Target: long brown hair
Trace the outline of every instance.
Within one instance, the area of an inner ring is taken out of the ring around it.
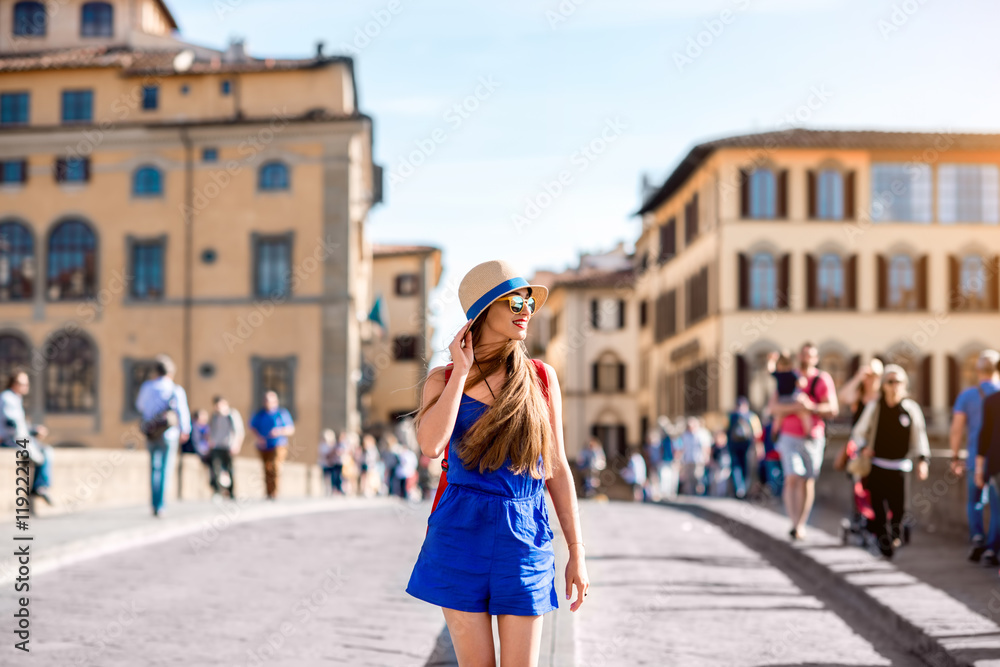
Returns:
[[[508,339],[495,352],[483,357],[477,355],[462,392],[483,381],[502,367],[506,367],[506,378],[501,388],[491,387],[496,399],[465,433],[458,445],[458,454],[465,468],[470,469],[478,466],[480,473],[498,470],[510,458],[510,471],[515,474],[527,473],[537,479],[546,479],[552,476],[552,453],[553,441],[549,417],[549,407],[536,378],[536,370],[521,340]],[[473,351],[480,344],[486,312],[472,326]],[[439,399],[440,395],[419,408],[413,425],[418,426],[422,417]]]

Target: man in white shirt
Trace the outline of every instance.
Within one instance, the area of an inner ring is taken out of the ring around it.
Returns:
[[[182,387],[172,381],[176,366],[168,355],[158,355],[156,359],[155,377],[144,382],[140,388],[135,405],[144,422],[152,419],[168,408],[176,411],[178,419],[177,425],[169,428],[160,436],[147,440],[147,447],[150,453],[151,477],[151,497],[154,516],[162,516],[165,503],[164,495],[176,463],[176,457],[179,444],[187,440],[191,433],[191,420],[186,393]]]
[[[23,397],[29,393],[29,374],[24,371],[17,371],[9,378],[7,387],[0,395],[0,447],[19,447],[17,441],[28,440],[26,447],[30,461],[35,465],[34,478],[29,495],[40,497],[50,505],[52,504],[49,492],[53,454],[52,448],[36,441],[35,436],[44,438],[47,434],[47,429],[41,425],[29,429],[23,405]]]
[[[693,495],[700,495],[704,493],[704,477],[705,465],[710,456],[711,440],[711,435],[701,424],[699,418],[689,417],[686,423],[686,428],[680,438],[681,477],[682,493]]]

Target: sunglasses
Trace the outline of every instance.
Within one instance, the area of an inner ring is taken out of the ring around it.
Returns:
[[[509,295],[496,299],[499,301],[508,301],[509,307],[513,314],[521,314],[526,304],[527,305],[529,313],[534,313],[536,308],[536,302],[533,296],[526,299],[519,295]]]
[[[884,384],[889,385],[893,385],[902,384],[902,381],[898,379],[890,379],[884,381]]]

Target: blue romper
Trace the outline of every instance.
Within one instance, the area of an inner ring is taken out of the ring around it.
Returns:
[[[509,470],[510,459],[498,470],[480,474],[478,466],[468,471],[460,459],[457,446],[464,434],[489,406],[463,393],[449,447],[448,483],[428,521],[428,531],[406,589],[410,595],[442,607],[463,611],[531,616],[543,614],[559,607],[555,584],[555,559],[551,541],[553,537],[545,501],[545,482],[528,474],[516,475]]]

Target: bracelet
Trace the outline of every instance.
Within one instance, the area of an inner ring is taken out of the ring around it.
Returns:
[[[575,543],[571,543],[567,544],[567,547],[570,547],[577,544],[578,544],[585,547],[584,542],[573,542]]]

